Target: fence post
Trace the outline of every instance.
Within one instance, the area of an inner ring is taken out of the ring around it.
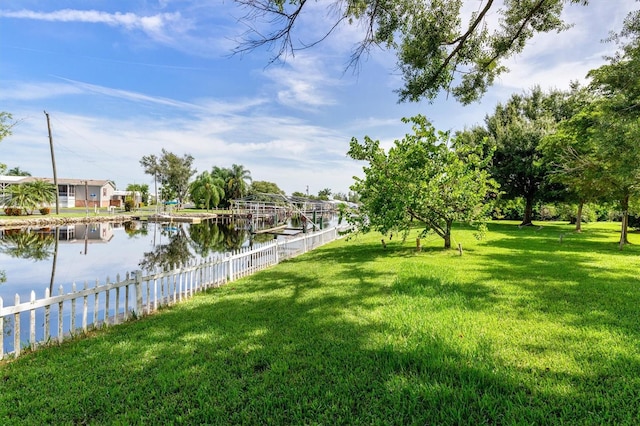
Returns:
[[[135,273],[135,280],[136,302],[136,313],[139,317],[142,316],[142,274],[140,270],[136,270]]]
[[[119,273],[116,276],[116,289],[115,287],[116,292],[115,301],[114,324],[119,324],[120,299],[120,282],[121,282]]]
[[[75,294],[76,296],[77,291],[75,282],[73,282],[72,285],[72,289],[71,293],[74,295],[71,299],[71,303],[70,332],[71,336],[74,336],[76,332],[76,299]]]
[[[124,304],[123,319],[124,321],[128,321],[129,316],[130,298],[130,281],[132,278],[130,272],[127,272],[125,276],[125,293]]]
[[[228,256],[228,280],[229,282],[233,281],[234,278],[233,263],[232,261],[233,257],[230,253]]]
[[[16,357],[20,356],[21,349],[20,344],[20,314],[15,312],[14,317],[14,352]],[[20,304],[20,298],[19,294],[15,294],[14,305],[16,306]]]
[[[61,300],[58,304],[58,342],[62,344],[64,336],[63,304],[63,300]],[[61,296],[63,295],[63,287],[61,284],[58,289],[58,295]]]
[[[82,324],[82,328],[84,333],[87,333],[88,329],[88,294],[85,294],[83,298],[83,311]],[[84,283],[84,287],[85,293],[88,288],[88,284],[86,280]]]
[[[45,329],[44,330],[44,341],[46,342],[50,340],[50,315],[51,305],[47,305],[45,308],[44,325]],[[45,288],[45,299],[47,299],[51,296],[49,288]],[[3,329],[0,323],[0,334],[1,336],[1,332]]]
[[[34,350],[36,346],[36,315],[35,308],[32,307],[30,310],[30,346],[31,350]],[[31,305],[35,304],[36,298],[35,291],[32,290],[30,296],[30,303]]]

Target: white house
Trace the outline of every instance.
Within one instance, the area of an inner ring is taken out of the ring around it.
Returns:
[[[59,206],[68,208],[73,207],[108,207],[111,205],[120,205],[120,198],[115,195],[116,191],[115,184],[109,180],[79,179],[73,179],[59,178],[57,180],[58,186]],[[39,180],[43,180],[50,183],[54,183],[53,178],[43,178],[28,176],[0,176],[0,196],[4,195],[5,190],[8,186],[18,184]]]

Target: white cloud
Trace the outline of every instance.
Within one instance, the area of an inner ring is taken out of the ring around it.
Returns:
[[[10,11],[6,10],[0,10],[0,17],[19,19],[25,19],[55,22],[75,22],[100,23],[116,27],[123,27],[130,30],[138,29],[151,34],[156,34],[168,25],[172,25],[182,20],[180,13],[165,13],[148,16],[140,16],[133,13],[110,13],[94,10],[84,10],[64,9],[59,11],[49,12],[39,12],[27,10]]]
[[[31,101],[40,99],[55,98],[59,96],[70,95],[76,95],[83,92],[80,88],[69,84],[59,83],[42,83],[32,82],[6,81],[2,81],[2,87],[0,91],[0,100],[7,101]]]
[[[276,87],[277,98],[280,103],[289,107],[306,109],[332,105],[336,103],[331,91],[346,83],[328,76],[328,72],[323,65],[320,57],[315,57],[304,54],[300,54],[288,60],[287,64],[273,65],[265,70],[265,75]]]

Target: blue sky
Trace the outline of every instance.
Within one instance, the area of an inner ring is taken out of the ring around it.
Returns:
[[[289,57],[286,63],[267,66],[273,52],[262,49],[240,56],[229,56],[244,28],[237,20],[246,13],[229,0],[68,0],[0,0],[0,111],[10,112],[20,123],[11,136],[0,142],[0,161],[10,167],[18,166],[36,176],[53,176],[45,112],[50,114],[58,177],[70,178],[113,179],[121,190],[131,183],[153,184],[153,177],[145,175],[138,161],[145,155],[160,154],[162,148],[179,155],[192,154],[198,172],[239,164],[250,170],[253,179],[275,182],[288,193],[299,191],[315,194],[324,188],[347,193],[354,175],[361,175],[362,164],[346,157],[350,138],[368,135],[387,146],[410,130],[399,119],[419,114],[427,116],[439,130],[459,130],[479,123],[502,101],[537,84],[544,88],[568,88],[570,80],[584,80],[587,71],[606,62],[603,56],[615,52],[615,44],[601,42],[611,30],[618,31],[626,14],[640,5],[634,0],[591,0],[590,6],[567,5],[564,18],[575,25],[567,32],[538,35],[520,55],[506,62],[511,72],[502,76],[481,101],[465,107],[445,95],[432,102],[398,104],[394,90],[401,87],[393,53],[374,49],[355,73],[344,69],[361,29],[344,25],[322,44]],[[310,41],[329,24],[323,1],[310,4],[311,14],[304,16],[298,37]],[[467,7],[477,7],[479,0],[467,1]]]

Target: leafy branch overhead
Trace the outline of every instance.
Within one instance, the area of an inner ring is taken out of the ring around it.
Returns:
[[[326,8],[331,17],[323,33],[313,40],[300,40],[299,35],[303,13],[314,13],[307,0],[235,0],[248,11],[241,21],[249,28],[234,52],[243,53],[265,46],[275,51],[272,61],[283,60],[299,51],[316,45],[331,35],[342,24],[356,25],[362,29],[360,40],[355,40],[349,65],[354,66],[375,47],[393,50],[397,57],[397,65],[403,76],[404,86],[397,90],[400,101],[434,100],[441,92],[450,93],[464,105],[480,98],[498,75],[509,70],[503,64],[504,60],[522,51],[528,41],[537,33],[565,30],[570,26],[560,18],[566,3],[587,4],[589,0],[506,0],[502,1],[484,0],[473,2],[474,11],[467,9],[471,3],[460,0],[335,0],[327,3]],[[489,18],[498,17],[497,25],[491,25]]]

